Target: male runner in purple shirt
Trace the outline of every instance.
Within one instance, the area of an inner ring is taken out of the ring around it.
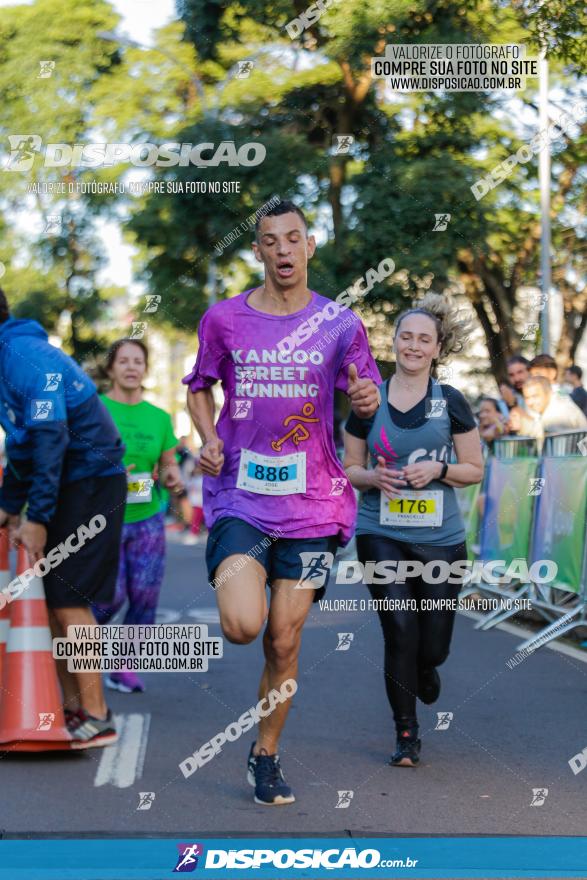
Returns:
[[[335,388],[347,392],[355,414],[366,419],[378,409],[380,379],[362,323],[349,309],[307,289],[307,263],[317,248],[314,236],[309,236],[304,215],[293,203],[282,201],[257,223],[253,253],[265,269],[264,285],[212,306],[203,317],[199,329],[199,349],[195,367],[182,381],[189,386],[187,406],[203,442],[200,464],[204,473],[204,506],[209,533],[206,555],[209,577],[216,591],[222,630],[228,641],[245,645],[255,639],[267,620],[263,641],[265,662],[259,693],[270,713],[260,719],[258,739],[251,749],[248,762],[248,781],[255,786],[255,802],[267,805],[291,804],[295,798],[282,773],[276,747],[291,703],[275,699],[283,683],[296,678],[302,628],[312,602],[321,596],[338,543],[346,544],[352,535],[356,513],[355,496],[335,452],[333,433],[333,401]],[[226,398],[216,426],[211,386],[220,379]],[[268,609],[265,585],[271,588]]]

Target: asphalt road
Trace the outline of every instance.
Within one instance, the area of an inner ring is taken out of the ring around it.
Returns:
[[[416,770],[390,768],[386,763],[394,743],[393,726],[384,694],[381,635],[374,612],[332,612],[314,606],[305,631],[296,696],[281,747],[282,765],[298,799],[294,805],[272,809],[255,805],[245,778],[245,764],[253,731],[224,746],[220,754],[186,780],[177,768],[180,762],[254,704],[262,662],[261,641],[246,647],[224,644],[224,659],[211,662],[207,673],[149,673],[145,694],[109,694],[110,704],[119,717],[123,737],[115,747],[87,752],[4,756],[0,761],[0,833],[5,836],[70,835],[216,835],[531,835],[584,835],[587,772],[574,775],[568,761],[587,746],[587,665],[576,658],[544,648],[511,670],[505,665],[521,639],[507,631],[476,632],[472,619],[458,615],[451,656],[442,670],[443,690],[437,705],[421,707],[422,763]],[[206,584],[203,545],[187,546],[169,543],[167,572],[161,599],[161,620],[209,623],[211,635],[219,635],[213,591]],[[328,598],[364,598],[360,587],[330,586]],[[447,730],[436,730],[438,711],[454,714]],[[336,650],[341,632],[354,633],[349,650]],[[549,789],[542,806],[531,806],[534,788]],[[148,809],[138,809],[141,791],[155,794]],[[339,807],[339,792],[353,792],[349,805]]]

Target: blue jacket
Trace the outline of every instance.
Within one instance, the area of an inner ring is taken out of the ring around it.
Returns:
[[[0,325],[0,424],[6,433],[6,451],[8,462],[0,492],[0,508],[12,514],[19,513],[28,500],[27,518],[34,522],[47,524],[55,513],[60,486],[92,476],[107,476],[126,472],[122,462],[124,445],[109,413],[100,401],[94,384],[73,359],[48,342],[47,332],[35,321],[10,318]]]

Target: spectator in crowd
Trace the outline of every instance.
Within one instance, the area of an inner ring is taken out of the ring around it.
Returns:
[[[529,377],[529,361],[521,355],[514,355],[507,362],[507,366],[508,378],[516,393],[517,401],[517,405],[523,408],[524,404],[522,393],[523,386]]]
[[[489,451],[492,451],[494,440],[499,437],[508,432],[507,425],[507,420],[500,410],[499,403],[495,398],[489,397],[484,397],[481,401],[478,413],[479,431],[481,438],[486,445]]]
[[[532,378],[537,376],[546,378],[549,382],[553,393],[557,393],[561,392],[561,387],[557,381],[558,373],[558,368],[555,360],[551,355],[545,354],[539,354],[529,363],[529,373]]]
[[[519,429],[524,435],[535,437],[541,442],[545,435],[572,429],[582,429],[587,428],[587,418],[577,405],[571,400],[570,396],[560,395],[554,392],[547,378],[543,376],[532,376],[525,384],[523,390],[528,412],[520,417],[521,423]]]
[[[582,369],[576,365],[566,368],[564,380],[566,385],[570,386],[570,396],[574,403],[587,415],[587,392],[582,384]]]
[[[510,411],[515,407],[519,405],[518,397],[514,388],[510,382],[504,380],[498,384],[500,398],[498,401],[499,409],[503,416],[509,418]]]

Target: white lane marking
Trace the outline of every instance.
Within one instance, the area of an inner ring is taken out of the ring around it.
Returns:
[[[567,655],[587,664],[587,651],[583,651],[563,643],[557,643],[553,641],[543,646],[549,649]],[[494,629],[499,629],[525,639],[538,634],[538,631],[533,631],[521,626],[516,626],[504,622],[497,625]],[[478,621],[484,618],[485,615],[463,609],[459,611],[461,615]]]
[[[166,608],[161,608],[161,607],[157,609],[155,622],[158,624],[169,624],[177,622],[181,618],[181,613],[175,610]]]
[[[109,784],[119,788],[127,788],[132,786],[142,775],[150,723],[150,714],[115,715],[115,721],[119,736],[118,741],[111,746],[104,748],[94,781],[94,786],[99,787]]]
[[[217,624],[220,622],[218,610],[214,607],[205,607],[205,608],[189,610],[186,614],[193,619],[201,623],[212,624]]]

